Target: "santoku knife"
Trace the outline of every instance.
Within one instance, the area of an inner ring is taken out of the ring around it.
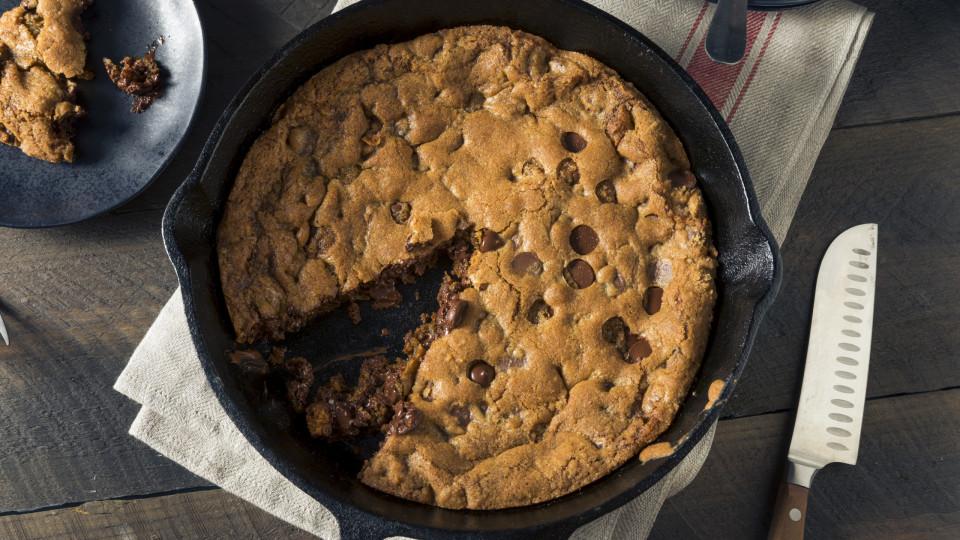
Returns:
[[[817,279],[811,327],[801,393],[792,439],[788,454],[789,466],[787,478],[780,486],[769,535],[770,539],[803,538],[807,499],[813,477],[824,465],[837,462],[855,465],[858,454],[868,374],[875,294],[878,228],[876,224],[865,224],[848,229],[831,243],[821,263]]]
[[[9,339],[6,328],[3,321],[2,316],[0,316],[0,336],[8,347],[9,345]]]

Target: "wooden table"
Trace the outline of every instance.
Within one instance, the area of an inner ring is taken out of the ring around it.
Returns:
[[[653,538],[763,538],[786,452],[800,385],[817,265],[832,237],[856,223],[880,223],[878,295],[866,413],[858,466],[830,465],[815,479],[806,528],[810,538],[960,537],[960,113],[960,4],[954,0],[859,0],[877,15],[844,101],[782,249],[785,274],[779,298],[766,319],[734,397],[725,407],[712,452],[694,484],[665,504],[652,533]],[[145,193],[112,213],[74,225],[44,230],[0,230],[0,305],[13,345],[0,348],[0,538],[54,538],[83,536],[156,538],[223,537],[299,538],[310,536],[196,477],[126,434],[138,407],[110,387],[177,283],[160,240],[160,220],[166,202],[190,169],[209,130],[236,89],[279,46],[332,8],[332,0],[203,0],[197,3],[206,27],[210,63],[207,92],[196,123],[177,159]]]

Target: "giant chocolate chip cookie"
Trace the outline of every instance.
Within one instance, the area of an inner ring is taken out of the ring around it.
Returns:
[[[389,284],[420,273],[443,250],[454,260],[452,274],[441,287],[439,311],[407,339],[407,356],[391,365],[372,361],[354,391],[338,379],[323,386],[305,409],[311,432],[324,439],[349,437],[365,429],[384,430],[387,439],[359,474],[364,483],[400,497],[451,508],[492,509],[537,503],[566,494],[609,473],[659,436],[673,419],[703,355],[716,295],[714,285],[716,262],[705,205],[681,143],[650,103],[612,70],[584,54],[559,50],[538,37],[503,27],[476,26],[449,29],[350,55],[319,72],[295,92],[253,144],[238,173],[217,235],[222,288],[239,342],[280,338],[345,300],[389,298]],[[299,360],[286,371],[303,372]]]

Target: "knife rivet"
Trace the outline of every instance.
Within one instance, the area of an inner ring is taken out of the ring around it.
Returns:
[[[802,516],[802,514],[800,510],[796,508],[792,508],[789,513],[789,516],[792,521],[796,522],[800,520]]]

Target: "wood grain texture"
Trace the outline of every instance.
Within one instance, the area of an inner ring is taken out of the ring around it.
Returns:
[[[956,91],[960,83],[960,3],[954,0],[856,0],[860,4],[876,14],[835,122],[836,127],[876,123],[957,113],[960,109],[960,94]]]
[[[806,538],[960,538],[960,416],[960,390],[948,390],[870,401],[866,405],[858,465],[832,464],[823,469],[813,480],[806,520]],[[720,422],[711,453],[693,484],[665,503],[649,539],[766,538],[776,493],[784,471],[793,420],[792,412],[763,415]]]
[[[713,451],[700,475],[688,489],[666,503],[651,538],[764,538],[783,467],[801,379],[817,266],[830,240],[847,227],[872,220],[880,224],[878,295],[868,395],[889,397],[868,402],[859,465],[830,465],[814,482],[806,528],[810,538],[960,537],[960,432],[960,371],[956,370],[960,336],[956,323],[960,294],[960,203],[960,156],[956,141],[960,124],[960,4],[952,0],[857,0],[877,14],[832,133],[825,146],[783,249],[785,275],[780,297],[764,323],[734,397],[727,403]],[[145,192],[110,215],[51,230],[19,231],[0,228],[0,308],[11,334],[11,347],[0,346],[0,513],[97,500],[161,493],[208,484],[126,434],[138,407],[110,387],[177,283],[159,237],[161,210],[192,167],[208,134],[238,87],[285,42],[331,9],[335,0],[201,0],[196,2],[205,26],[209,69],[204,99],[191,132],[171,165]],[[218,489],[129,500],[93,502],[76,507],[0,516],[0,538],[257,538],[300,538],[308,535]]]
[[[955,443],[960,437],[960,390],[950,390],[871,401],[867,405],[858,465],[830,465],[816,477],[811,491],[806,530],[808,538],[947,538],[960,536],[960,447]],[[724,421],[720,423],[714,448],[698,477],[682,493],[667,501],[651,533],[650,539],[701,538],[765,538],[784,462],[793,418],[792,413],[778,413]],[[115,537],[165,538],[310,537],[219,489],[128,501],[95,502],[72,508],[0,517],[0,537],[24,538]]]
[[[90,502],[79,506],[19,515],[0,516],[0,537],[12,539],[63,540],[80,538],[115,539],[222,539],[255,538],[311,539],[315,537],[220,489],[215,489],[133,500],[113,500]]]
[[[957,353],[960,348],[960,328],[956,324],[960,293],[960,183],[955,175],[960,166],[956,137],[960,130],[960,115],[933,119],[838,130],[829,135],[782,249],[784,276],[781,290],[759,333],[743,375],[722,414],[728,416],[752,414],[793,408],[798,399],[812,312],[813,295],[819,263],[830,242],[845,229],[861,223],[879,223],[878,272],[868,396],[874,397],[960,386]]]
[[[97,218],[72,226],[43,230],[0,229],[0,305],[11,339],[11,347],[0,347],[0,512],[195,486],[206,483],[126,434],[139,406],[111,389],[113,383],[140,339],[176,286],[175,276],[163,249],[159,231],[160,211]]]

